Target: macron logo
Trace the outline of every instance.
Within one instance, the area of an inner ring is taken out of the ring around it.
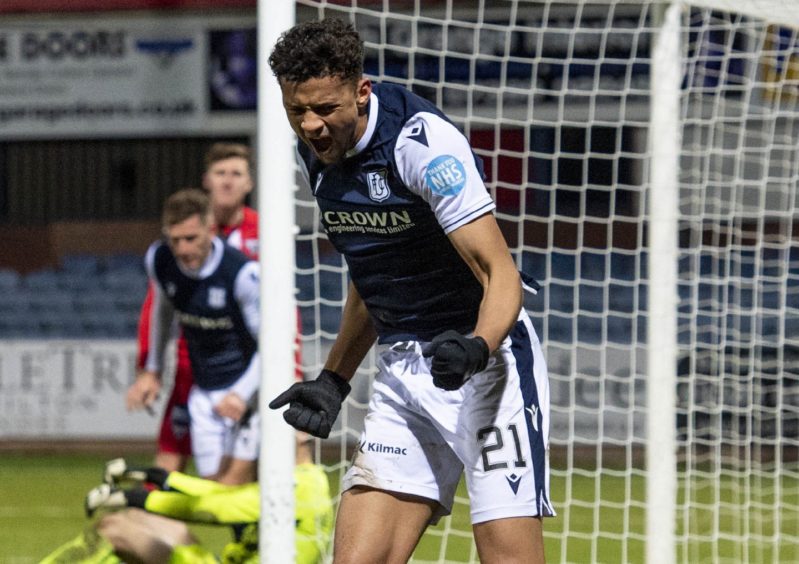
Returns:
[[[418,124],[420,125],[414,127],[410,132],[408,138],[413,140],[427,147],[428,145],[426,134],[423,124]]]
[[[507,481],[515,496],[517,494],[521,479],[521,476],[517,476],[516,474],[512,474],[509,476],[505,476]]]
[[[534,429],[537,433],[539,431],[537,417],[538,412],[539,408],[534,404],[529,407],[524,409],[530,414],[531,421]]]

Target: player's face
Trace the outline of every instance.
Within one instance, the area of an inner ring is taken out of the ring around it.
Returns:
[[[231,157],[212,164],[203,176],[203,185],[209,193],[214,208],[226,212],[238,209],[244,204],[244,200],[253,188],[253,184],[247,160],[240,157]]]
[[[182,268],[192,271],[196,271],[200,269],[209,255],[212,247],[212,243],[215,231],[212,225],[212,217],[203,219],[199,214],[190,217],[182,222],[173,225],[166,228],[165,232],[168,244],[173,254]]]
[[[341,161],[348,150],[352,149],[365,131],[368,119],[366,108],[371,92],[371,82],[367,79],[361,79],[356,83],[331,76],[320,78],[315,78],[299,83],[281,81],[281,87],[284,107],[291,126],[300,139],[309,146],[323,163],[330,164]]]

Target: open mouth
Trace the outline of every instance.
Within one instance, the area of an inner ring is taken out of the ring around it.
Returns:
[[[314,139],[309,140],[314,149],[316,153],[320,154],[324,153],[330,149],[333,143],[332,139],[328,137],[324,138],[320,138]]]

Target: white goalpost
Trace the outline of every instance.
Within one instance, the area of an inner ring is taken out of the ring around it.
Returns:
[[[261,275],[261,326],[259,340],[262,373],[258,408],[261,415],[261,455],[259,461],[259,480],[261,484],[260,553],[261,562],[293,562],[295,558],[295,524],[293,471],[295,460],[294,430],[283,422],[282,413],[268,409],[268,402],[290,386],[294,382],[296,310],[294,271],[295,265],[294,237],[295,233],[293,144],[294,137],[283,112],[279,87],[268,66],[268,56],[279,35],[294,24],[294,5],[290,2],[258,0],[258,98],[257,173]]]
[[[335,336],[347,286],[347,270],[320,230],[316,208],[305,188],[294,191],[293,143],[266,58],[279,33],[297,21],[333,16],[353,21],[366,44],[366,73],[375,80],[399,83],[439,105],[468,138],[485,165],[487,186],[497,204],[497,219],[519,267],[542,283],[542,291],[525,302],[544,347],[550,369],[552,498],[558,516],[543,522],[548,562],[799,562],[799,3],[792,0],[360,0],[263,2],[259,15],[259,197],[265,266],[262,406],[291,383],[294,305],[300,312],[305,377],[316,378]],[[280,457],[293,451],[292,434],[277,412],[265,416],[262,467],[262,561],[285,562],[292,541],[291,470]],[[363,363],[330,438],[316,443],[315,457],[326,467],[334,493],[358,440],[375,367],[373,354]],[[477,562],[464,487],[459,489],[454,513],[424,534],[413,562]]]
[[[648,233],[649,241],[648,249],[649,295],[647,318],[646,437],[646,562],[668,564],[675,561],[675,508],[677,488],[675,429],[673,423],[676,400],[677,332],[677,268],[678,246],[677,235],[679,204],[679,156],[681,139],[678,116],[682,74],[680,40],[681,5],[673,4],[666,11],[654,38],[651,67],[650,170]]]

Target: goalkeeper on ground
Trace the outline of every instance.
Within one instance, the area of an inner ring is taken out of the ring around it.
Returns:
[[[102,564],[124,562],[187,564],[224,563],[222,564],[258,563],[258,521],[260,513],[260,490],[257,483],[230,486],[176,472],[167,472],[161,468],[131,469],[123,459],[115,459],[106,464],[105,483],[91,490],[86,498],[86,509],[89,516],[99,509],[120,509],[106,514],[75,539],[59,548],[43,560],[41,564],[74,563]],[[307,564],[319,562],[326,551],[333,523],[333,509],[327,476],[321,467],[308,461],[298,461],[294,471],[296,519],[296,563]],[[236,533],[236,541],[228,544],[219,559],[198,543],[187,527],[186,522],[231,525]],[[119,485],[126,482],[138,484],[134,488],[120,489]]]

